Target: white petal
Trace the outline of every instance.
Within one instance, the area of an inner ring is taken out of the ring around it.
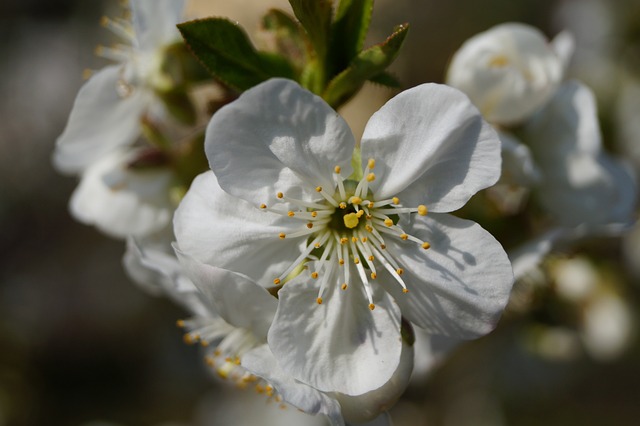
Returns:
[[[340,406],[335,399],[307,385],[295,380],[291,376],[284,372],[267,345],[263,345],[245,354],[242,358],[242,365],[255,375],[263,378],[271,384],[283,398],[286,402],[298,408],[308,414],[323,414],[327,416],[331,422],[332,426],[337,425],[343,426],[344,424],[340,411]]]
[[[109,66],[93,75],[80,90],[77,96],[67,124],[62,134],[58,139],[53,156],[53,163],[59,171],[66,173],[78,173],[107,153],[119,147],[133,143],[140,133],[140,119],[149,101],[148,94],[141,90],[134,90],[130,96],[123,98],[118,95],[117,88],[120,70],[120,66]]]
[[[216,316],[202,300],[200,293],[191,280],[187,277],[173,252],[169,253],[152,246],[147,245],[143,242],[130,237],[127,241],[127,249],[123,258],[123,264],[128,275],[133,281],[146,291],[157,296],[165,296],[187,309],[192,315],[204,317]]]
[[[542,33],[534,27],[517,23],[506,23],[494,27],[467,40],[453,57],[447,76],[447,83],[465,92],[489,122],[502,125],[514,125],[523,121],[545,104],[555,91],[563,75],[563,58],[559,57]]]
[[[169,187],[174,176],[169,169],[131,170],[127,165],[136,152],[131,151],[117,150],[104,157],[89,167],[83,174],[79,185],[72,195],[69,206],[72,214],[78,221],[89,225],[93,225],[106,234],[116,238],[124,238],[128,236],[143,236],[161,230],[170,223],[173,207],[169,195]]]
[[[301,88],[297,83],[282,79],[272,79],[245,92],[234,102],[221,109],[214,115],[207,128],[205,147],[208,159],[221,187],[227,192],[255,204],[263,203],[272,204],[278,191],[294,197],[316,197],[315,187],[334,188],[333,177],[335,166],[340,166],[344,177],[351,175],[350,161],[355,143],[347,123],[320,98]],[[301,193],[306,187],[309,192]]]
[[[574,36],[568,31],[562,31],[554,37],[551,43],[551,47],[561,61],[563,66],[563,75],[567,72],[570,62],[576,47],[575,44],[576,44]]]
[[[287,233],[301,224],[287,217],[259,210],[257,207],[230,195],[220,188],[213,173],[208,172],[196,177],[174,216],[174,230],[179,247],[184,252],[207,264],[232,271],[241,271],[253,280],[264,287],[273,285],[273,280],[286,270],[300,253],[301,239],[278,239],[281,232]]]
[[[498,133],[501,141],[503,164],[503,170],[501,180],[506,183],[528,186],[541,180],[541,172],[535,163],[532,155],[530,149],[511,134],[500,130]]]
[[[513,274],[507,255],[496,240],[476,223],[444,214],[431,214],[425,217],[417,216],[413,223],[399,222],[405,232],[430,243],[432,248],[425,250],[413,242],[392,238],[386,238],[387,248],[404,270],[403,278],[410,293],[403,294],[399,285],[387,274],[379,280],[401,306],[403,316],[432,334],[467,339],[478,337],[491,331],[495,326],[507,302],[513,282]]]
[[[184,0],[131,0],[132,15],[132,19],[137,40],[140,48],[145,50],[157,48],[164,44],[179,40],[180,36],[176,26],[182,19],[184,7]]]
[[[548,105],[535,116],[525,128],[523,135],[530,147],[543,176],[537,192],[537,198],[559,224],[573,226],[583,223],[590,224],[600,224],[617,221],[629,221],[632,213],[637,188],[630,174],[602,151],[595,100],[591,91],[585,86],[576,82],[566,82]]]
[[[377,161],[375,168],[376,179],[370,186],[378,199],[399,196],[404,205],[426,204],[433,212],[446,212],[458,209],[476,192],[495,183],[500,175],[500,142],[494,130],[485,122],[466,96],[457,90],[443,85],[425,84],[400,93],[374,114],[367,124],[362,141],[362,158],[365,165],[370,157]]]
[[[348,423],[360,424],[377,425],[382,425],[386,424],[387,416],[380,414],[390,409],[400,397],[406,388],[410,379],[414,363],[414,351],[413,346],[403,340],[403,344],[401,358],[395,373],[389,381],[379,388],[361,395],[351,396],[338,393],[334,394],[342,408],[342,415]]]
[[[205,299],[226,322],[237,327],[251,330],[254,335],[260,340],[266,340],[267,332],[275,314],[278,303],[277,299],[271,295],[263,288],[244,275],[205,264],[181,251],[178,246],[174,245],[175,251],[186,274],[190,277]]]
[[[304,271],[300,276],[286,284],[279,292],[279,307],[268,337],[269,346],[285,371],[295,378],[320,390],[338,392],[350,395],[359,395],[381,387],[391,378],[399,363],[402,345],[400,333],[400,310],[392,298],[377,286],[374,298],[376,309],[370,310],[361,285],[354,281],[345,292],[338,287],[337,277],[330,282],[322,304],[317,304],[318,289],[317,282],[308,277]],[[357,272],[353,271],[351,276],[356,276]]]

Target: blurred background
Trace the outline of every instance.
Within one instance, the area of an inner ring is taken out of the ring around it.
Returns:
[[[112,35],[98,24],[102,15],[116,16],[122,12],[117,1],[48,0],[3,0],[0,4],[0,296],[0,425],[200,425],[303,424],[298,416],[281,420],[276,408],[251,392],[227,389],[207,372],[199,350],[185,345],[174,322],[186,314],[166,300],[149,296],[127,280],[120,263],[125,245],[75,221],[68,215],[67,202],[77,182],[54,172],[49,161],[56,137],[62,132],[85,69],[99,69],[107,63],[93,55],[94,46],[108,41]],[[555,255],[514,288],[513,300],[497,330],[483,339],[457,347],[427,374],[419,375],[391,413],[396,426],[605,425],[636,425],[640,416],[640,346],[636,335],[640,302],[640,231],[632,230],[623,238],[592,238]],[[535,25],[551,38],[564,28],[573,31],[578,45],[569,73],[595,89],[606,146],[636,167],[640,165],[640,0],[484,0],[377,0],[368,44],[383,40],[395,25],[409,21],[411,28],[406,45],[393,69],[407,88],[425,82],[442,82],[449,58],[468,37],[507,20]],[[250,32],[257,30],[260,14],[272,7],[290,10],[286,0],[193,0],[188,4],[191,16],[226,16],[241,23]],[[371,86],[343,109],[357,137],[371,114],[394,93]],[[509,250],[509,235],[523,226],[522,218],[512,217],[504,224],[485,224]]]

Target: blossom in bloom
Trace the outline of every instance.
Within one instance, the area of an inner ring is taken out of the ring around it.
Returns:
[[[92,75],[79,91],[65,129],[58,139],[53,157],[54,164],[61,172],[77,174],[115,148],[132,144],[141,134],[140,120],[145,115],[162,114],[162,108],[154,93],[170,84],[161,69],[163,48],[181,39],[175,25],[181,20],[184,2],[180,0],[131,0],[132,17],[131,22],[120,19],[103,18],[102,24],[122,38],[124,43],[109,47],[99,46],[96,51],[98,55],[117,62],[104,68]]]
[[[321,99],[288,80],[272,79],[245,92],[239,99],[216,112],[207,129],[205,147],[212,170],[197,177],[174,215],[174,229],[179,250],[221,274],[233,274],[277,294],[277,309],[266,338],[278,368],[291,378],[323,392],[359,396],[382,388],[397,371],[402,355],[401,316],[431,333],[469,339],[489,332],[495,325],[507,301],[513,278],[510,264],[500,244],[477,224],[445,214],[461,207],[477,191],[495,183],[500,173],[500,143],[495,133],[461,92],[443,85],[427,84],[405,91],[387,103],[367,124],[361,144],[362,162],[352,169],[355,141],[345,121]],[[210,279],[211,286],[225,287],[220,293],[238,293],[238,285],[226,285],[227,279]],[[251,310],[255,305],[240,298],[237,305]]]
[[[500,125],[512,125],[520,123],[541,107],[553,96],[563,77],[565,64],[572,48],[572,40],[563,32],[550,44],[544,35],[534,27],[517,23],[505,23],[494,27],[471,38],[465,42],[453,57],[447,75],[447,84],[464,91],[479,109],[487,121]]]

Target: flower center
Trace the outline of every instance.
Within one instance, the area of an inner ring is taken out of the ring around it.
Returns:
[[[278,277],[272,282],[276,285],[282,285],[295,274],[300,271],[300,266],[310,260],[317,260],[318,269],[310,272],[311,279],[320,279],[317,303],[322,305],[322,297],[328,285],[338,285],[345,291],[351,282],[349,262],[356,266],[358,279],[363,286],[369,302],[369,308],[373,310],[375,306],[372,294],[371,282],[377,278],[377,268],[384,268],[398,283],[406,294],[409,290],[401,276],[404,270],[396,259],[397,256],[388,249],[385,238],[395,238],[409,243],[418,244],[424,249],[429,249],[431,244],[405,232],[398,224],[399,215],[416,213],[423,216],[428,213],[427,206],[404,207],[397,197],[378,200],[368,187],[376,178],[373,172],[375,161],[369,158],[361,180],[357,182],[343,179],[340,167],[336,166],[333,174],[335,186],[330,192],[319,186],[315,190],[322,196],[322,200],[309,202],[290,198],[281,193],[276,194],[279,200],[297,208],[286,211],[280,208],[270,208],[264,204],[260,205],[260,209],[287,216],[293,220],[303,221],[304,225],[291,234],[279,233],[279,239],[307,237],[307,245],[298,258]]]

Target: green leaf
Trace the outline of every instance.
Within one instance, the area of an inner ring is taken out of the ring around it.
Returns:
[[[211,74],[227,85],[240,91],[246,90],[272,77],[293,78],[294,74],[291,64],[279,55],[257,51],[242,28],[238,25],[224,18],[209,18],[182,23],[177,26],[189,48]]]
[[[271,9],[262,17],[262,30],[273,40],[270,40],[279,54],[289,59],[296,70],[297,74],[301,73],[307,62],[311,47],[305,32],[294,17],[278,9]]]
[[[331,31],[331,46],[328,59],[332,61],[332,72],[336,73],[344,70],[363,48],[364,41],[369,27],[373,10],[373,0],[341,0],[337,9],[336,14]]]
[[[369,77],[369,81],[389,88],[397,89],[401,87],[401,83],[394,75],[390,73],[385,71],[378,74],[370,78]]]
[[[307,33],[310,41],[314,48],[319,59],[323,63],[328,51],[329,38],[332,15],[332,0],[288,0],[291,6],[295,15]]]
[[[348,68],[331,80],[322,96],[332,107],[337,108],[344,103],[359,90],[366,81],[378,75],[386,69],[396,58],[403,43],[409,28],[408,24],[397,26],[394,32],[388,37],[386,41],[360,52],[352,62]]]

